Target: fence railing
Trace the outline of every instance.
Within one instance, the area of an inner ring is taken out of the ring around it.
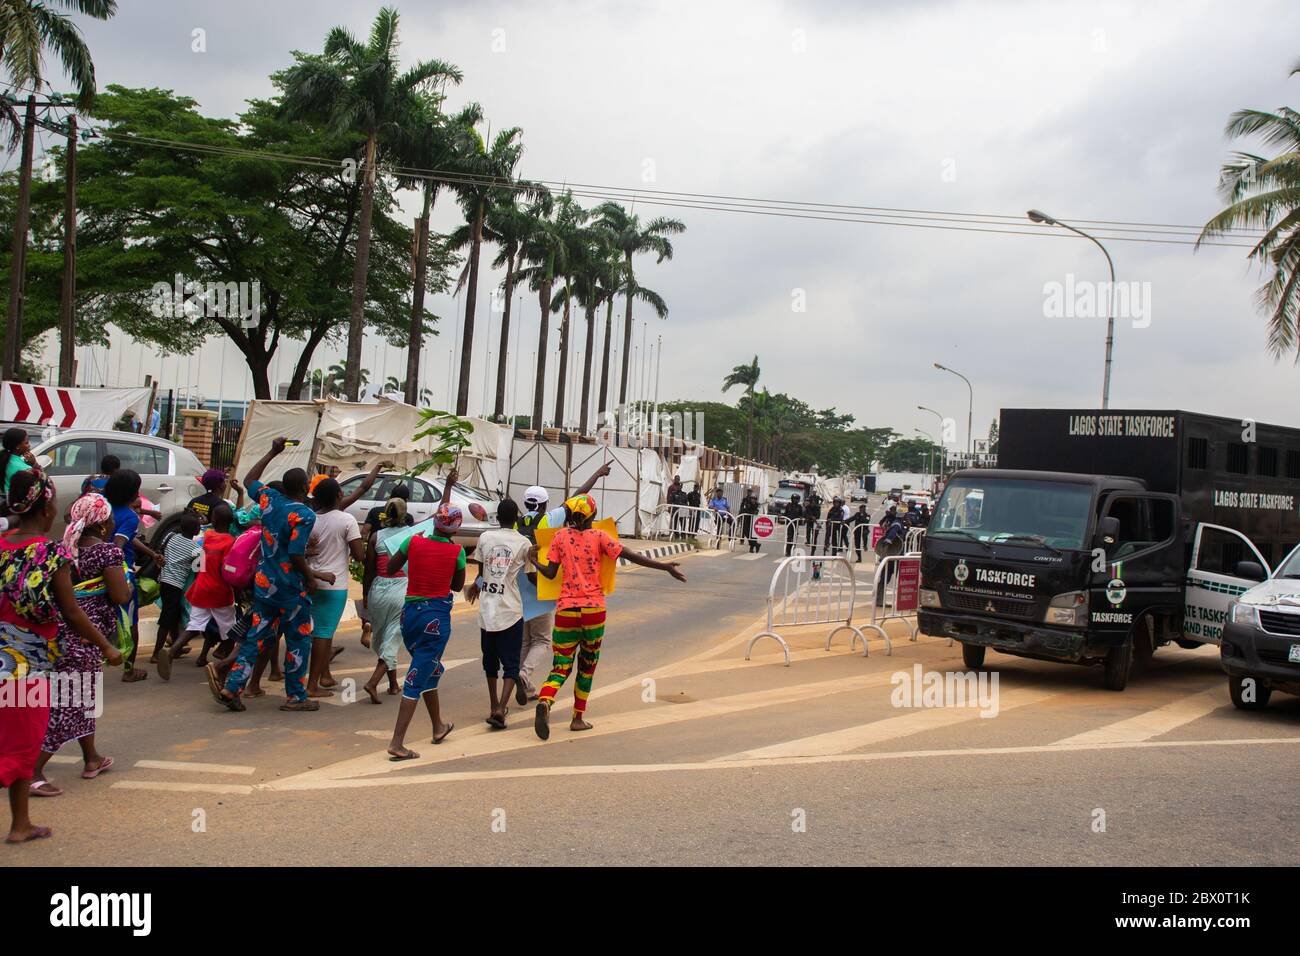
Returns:
[[[774,639],[782,648],[785,666],[791,665],[789,644],[778,633],[778,629],[825,624],[835,625],[826,637],[825,648],[829,652],[834,636],[842,630],[850,631],[850,651],[861,639],[864,658],[868,653],[866,639],[861,630],[852,623],[856,593],[856,581],[852,562],[842,556],[793,556],[782,559],[773,573],[768,592],[766,627],[749,641],[745,657],[749,661],[755,644],[764,637]],[[885,634],[886,643],[892,652],[891,642]]]

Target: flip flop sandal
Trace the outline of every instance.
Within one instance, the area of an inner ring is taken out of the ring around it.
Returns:
[[[535,714],[535,731],[538,737],[542,740],[548,740],[550,735],[549,728],[549,707],[544,703],[538,702]]]
[[[492,714],[484,721],[494,729],[506,729],[506,722],[504,718],[496,714]]]
[[[209,663],[205,667],[207,682],[209,690],[218,703],[225,703],[226,701],[222,694],[223,684],[221,680],[215,663]]]
[[[6,839],[6,843],[16,844],[41,839],[52,837],[52,828],[45,826],[38,826],[33,828],[32,833],[20,840],[16,840]]]
[[[234,712],[242,712],[247,709],[239,695],[238,695],[231,698],[222,697],[220,702],[230,710]]]
[[[90,780],[107,771],[113,766],[113,758],[111,756],[103,758],[99,766],[93,770],[84,770],[81,775],[82,779]]]
[[[172,659],[168,651],[163,651],[161,654],[157,663],[157,670],[160,678],[166,681],[170,681],[172,666]]]
[[[441,744],[446,738],[455,728],[455,723],[450,723],[441,735],[436,737],[432,741],[433,744]]]
[[[515,698],[518,705],[522,706],[526,706],[528,699],[527,691],[526,690],[522,683],[517,683],[515,690]]]
[[[408,760],[417,759],[420,755],[416,752],[407,749],[405,753],[400,755],[395,755],[390,753],[389,758],[391,762],[399,762]]]
[[[30,781],[29,790],[30,795],[38,797],[55,797],[63,795],[64,791],[53,785],[48,780],[34,781]]]
[[[303,701],[289,701],[281,705],[279,710],[284,711],[318,711],[320,707],[319,703],[315,700],[308,699]]]

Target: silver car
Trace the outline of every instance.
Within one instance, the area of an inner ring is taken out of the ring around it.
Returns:
[[[162,516],[150,540],[157,541],[175,521],[191,499],[202,494],[204,490],[197,480],[205,468],[191,451],[164,439],[129,432],[82,430],[66,431],[45,440],[33,448],[33,453],[54,482],[60,507],[52,533],[61,535],[67,506],[80,494],[84,479],[100,472],[100,461],[107,455],[116,455],[122,468],[137,471],[141,477],[141,495],[154,503]]]
[[[445,478],[405,477],[399,473],[381,473],[368,491],[347,510],[361,525],[372,509],[383,506],[391,496],[392,489],[399,484],[406,484],[410,490],[407,513],[415,524],[432,517],[441,502]],[[459,482],[453,486],[451,503],[462,510],[463,522],[458,537],[476,539],[482,532],[499,527],[496,517],[497,498]],[[361,471],[340,475],[338,479],[345,497],[354,492],[365,476]],[[476,519],[469,510],[470,503],[480,503],[487,513],[486,520]]]

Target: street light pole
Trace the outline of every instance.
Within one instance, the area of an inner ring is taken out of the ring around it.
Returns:
[[[1108,409],[1111,375],[1114,332],[1114,312],[1115,272],[1113,262],[1107,250],[1096,238],[1084,231],[1031,208],[1026,214],[1032,222],[1059,226],[1091,241],[1103,252],[1109,268],[1110,282],[1108,293],[1108,309],[1102,399],[1102,409]]]
[[[940,470],[944,469],[946,465],[946,446],[943,442],[943,424],[946,420],[942,414],[936,410],[923,406],[917,405],[918,410],[922,410],[936,415],[940,422],[940,440],[939,444],[944,453],[940,463]]]
[[[960,373],[939,363],[932,363],[936,369],[949,372],[960,378],[967,384],[968,390],[968,454],[973,453],[973,434],[972,430],[973,408],[973,388],[968,378]]]

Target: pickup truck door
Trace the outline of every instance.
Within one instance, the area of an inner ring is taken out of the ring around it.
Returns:
[[[1271,575],[1271,569],[1258,550],[1246,536],[1230,528],[1202,523],[1197,525],[1185,583],[1183,635],[1187,641],[1219,644],[1223,625],[1230,604],[1239,595],[1260,582],[1235,575],[1237,561],[1255,561],[1264,569],[1266,576]]]

